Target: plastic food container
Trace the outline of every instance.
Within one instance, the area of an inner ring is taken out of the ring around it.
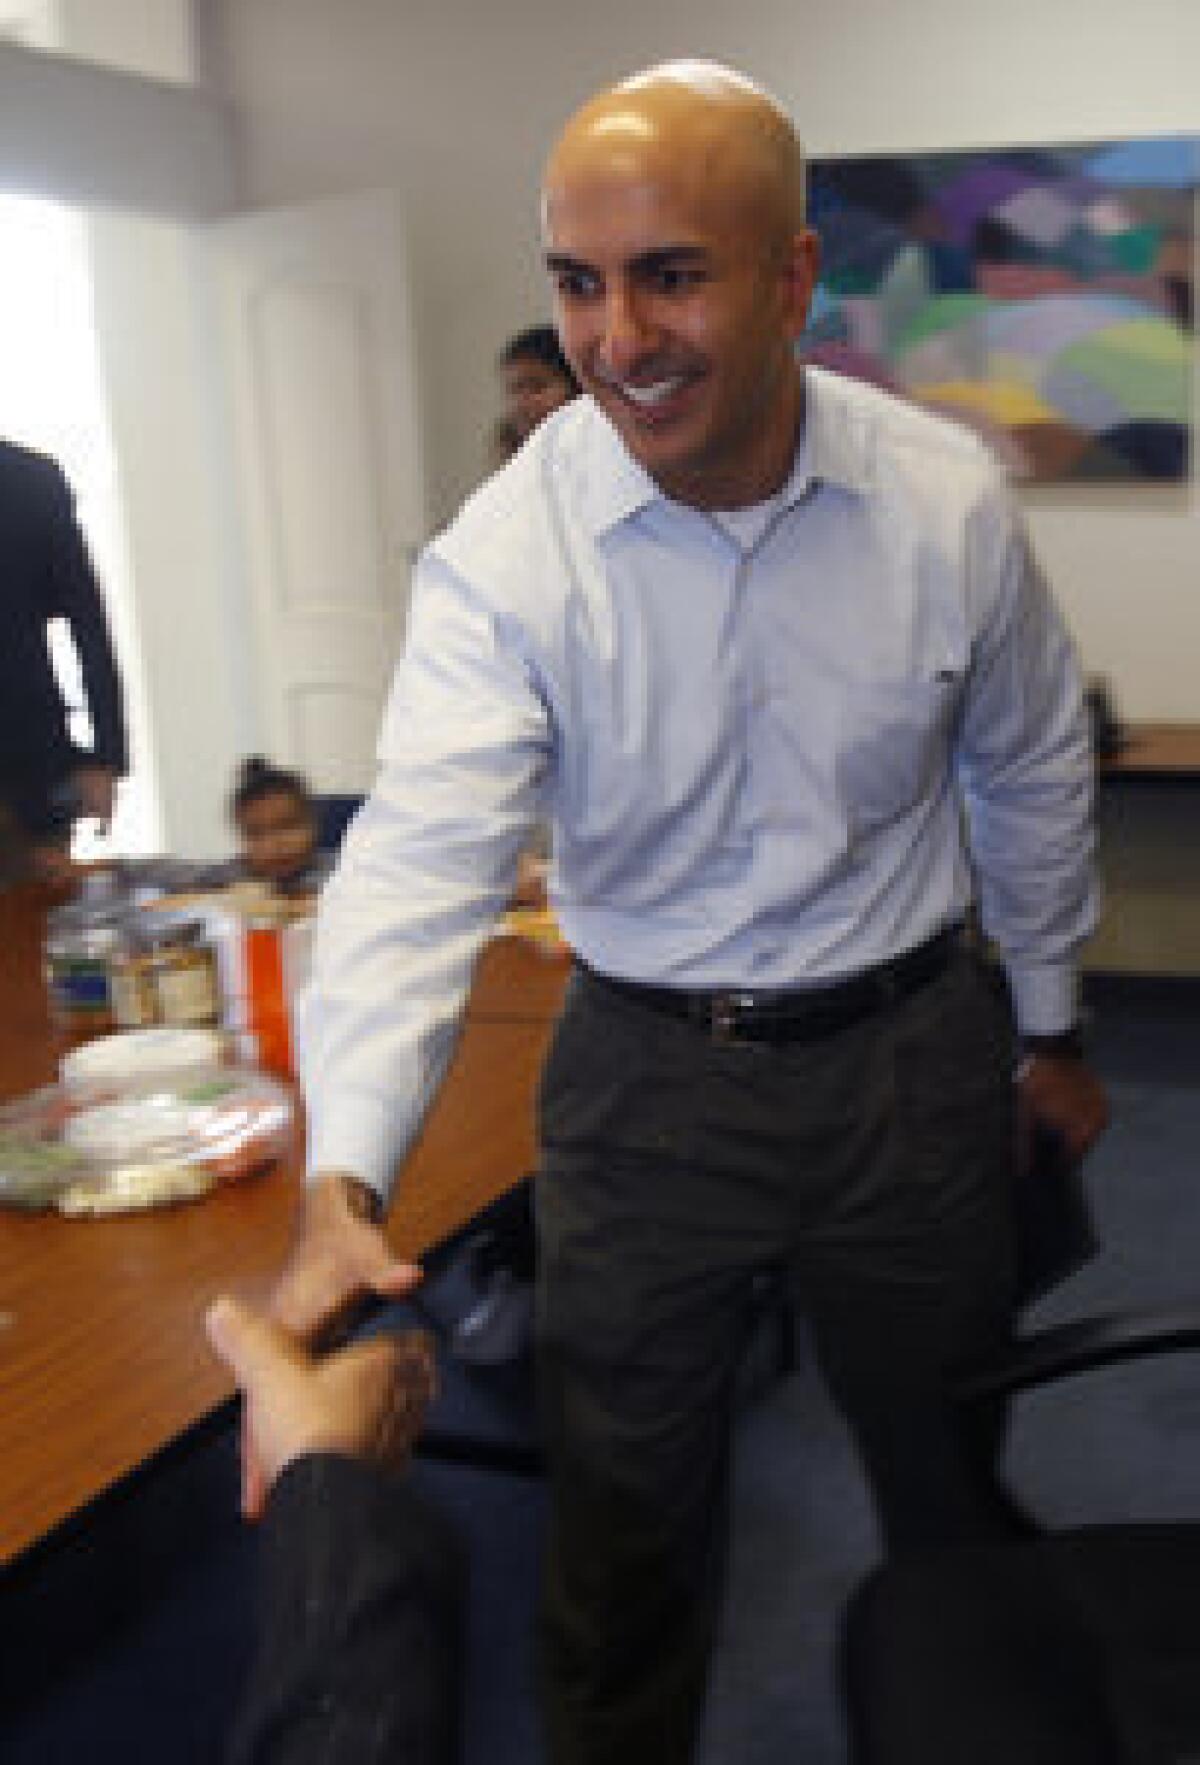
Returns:
[[[141,1210],[202,1195],[222,1183],[246,1178],[283,1154],[289,1144],[293,1110],[288,1091],[260,1071],[232,1066],[208,1066],[129,1083],[52,1085],[0,1110],[0,1204],[29,1208],[54,1206],[64,1213],[97,1215]]]

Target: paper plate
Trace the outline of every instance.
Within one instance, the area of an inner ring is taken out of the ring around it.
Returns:
[[[221,1059],[223,1040],[217,1031],[206,1028],[179,1026],[161,1026],[123,1032],[86,1043],[65,1056],[60,1065],[60,1077],[65,1086],[76,1089],[91,1085],[124,1084],[166,1073],[176,1073],[213,1065]]]

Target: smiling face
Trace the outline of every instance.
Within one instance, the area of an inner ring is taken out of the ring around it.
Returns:
[[[544,185],[543,232],[561,342],[580,380],[609,416],[627,448],[667,495],[699,508],[737,507],[761,500],[781,486],[790,471],[800,414],[801,384],[792,346],[804,328],[816,267],[815,238],[802,227],[793,169],[800,161],[793,137],[773,109],[764,128],[761,103],[739,94],[732,100],[653,83],[594,100],[570,125],[551,158]]]

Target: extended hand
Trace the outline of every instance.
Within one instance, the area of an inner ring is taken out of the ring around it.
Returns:
[[[422,1279],[419,1267],[394,1257],[381,1226],[366,1209],[364,1187],[346,1176],[336,1174],[318,1178],[307,1191],[298,1239],[272,1298],[272,1313],[285,1329],[302,1341],[312,1342],[328,1329],[343,1322],[367,1293],[398,1299]]]
[[[1047,1128],[1057,1137],[1071,1162],[1080,1161],[1107,1126],[1109,1115],[1107,1098],[1100,1080],[1082,1060],[1074,1056],[1039,1053],[1029,1059],[1019,1082],[1019,1100],[1027,1134],[1035,1127]]]
[[[81,815],[98,819],[102,829],[106,829],[111,821],[115,803],[117,776],[111,768],[100,765],[85,765],[76,769],[74,777]]]
[[[385,1298],[401,1298],[421,1280],[420,1268],[393,1256],[381,1226],[369,1217],[363,1204],[364,1189],[350,1178],[337,1174],[319,1178],[306,1193],[298,1240],[273,1294],[271,1310],[275,1320],[298,1345],[310,1345],[348,1318],[365,1296],[372,1293]],[[242,1428],[242,1512],[249,1519],[258,1519],[265,1503],[266,1485],[252,1435]]]
[[[67,850],[61,846],[49,843],[35,843],[29,847],[28,862],[35,876],[40,881],[58,893],[76,889],[83,872],[82,867],[75,864]]]
[[[517,881],[510,903],[512,908],[542,910],[547,907],[547,882],[548,866],[545,860],[526,852],[521,854],[518,863]]]
[[[233,1299],[221,1298],[210,1308],[206,1322],[211,1345],[238,1383],[244,1398],[243,1429],[253,1444],[266,1495],[287,1463],[309,1453],[337,1453],[397,1465],[406,1458],[423,1422],[425,1410],[435,1390],[435,1367],[431,1340],[417,1331],[400,1338],[382,1336],[344,1348],[323,1359],[315,1359],[274,1320]]]

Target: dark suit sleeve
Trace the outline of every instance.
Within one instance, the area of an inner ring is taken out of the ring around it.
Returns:
[[[463,1561],[448,1523],[400,1477],[352,1459],[319,1455],[288,1467],[272,1491],[265,1520],[260,1641],[230,1754],[230,1765],[450,1765],[458,1750],[464,1583]]]
[[[127,769],[128,755],[121,683],[100,590],[64,475],[55,467],[49,532],[46,618],[64,617],[68,622],[78,654],[93,730],[93,760],[123,775]]]

